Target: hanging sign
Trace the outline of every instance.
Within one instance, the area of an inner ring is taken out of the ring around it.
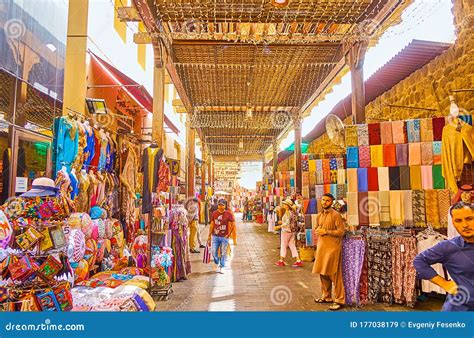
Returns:
[[[16,177],[15,184],[15,192],[18,193],[22,193],[27,192],[28,180],[28,178],[26,177]]]
[[[178,175],[180,171],[180,160],[177,160],[168,158],[167,157],[166,162],[170,169],[171,175],[174,176]]]

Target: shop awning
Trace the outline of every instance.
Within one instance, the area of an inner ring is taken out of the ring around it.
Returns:
[[[132,79],[104,60],[91,51],[88,51],[92,57],[92,62],[96,62],[105,70],[106,70],[117,83],[119,85],[123,86],[123,89],[141,106],[149,112],[153,112],[153,99],[144,86],[139,84]],[[165,127],[167,127],[173,131],[174,133],[179,134],[179,130],[165,114],[164,119]]]
[[[441,54],[452,45],[447,43],[436,42],[420,40],[412,40],[409,44],[389,61],[369,78],[365,82],[365,103],[366,105],[407,77]],[[343,120],[348,116],[352,116],[351,95],[349,95],[336,104],[330,113],[336,115]],[[309,143],[320,137],[326,132],[325,125],[325,119],[323,119],[301,140],[305,143]],[[285,150],[278,154],[278,163],[284,160],[294,153],[291,151]]]

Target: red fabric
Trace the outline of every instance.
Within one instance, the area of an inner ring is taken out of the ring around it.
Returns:
[[[372,124],[368,124],[369,141],[369,145],[379,145],[381,144],[380,127],[380,123],[370,123]]]
[[[211,220],[214,221],[214,229],[213,233],[215,236],[222,237],[228,237],[229,235],[229,222],[234,222],[235,220],[233,215],[230,211],[226,210],[222,213],[218,212],[220,211],[215,211],[212,215],[212,216]]]
[[[91,160],[90,166],[96,171],[99,163],[101,144],[100,139],[98,136],[98,130],[97,132],[94,128],[94,155],[92,159]]]
[[[397,166],[396,153],[396,145],[394,144],[384,144],[383,146],[384,160],[384,166],[387,167],[395,167]]]
[[[327,193],[331,193],[331,184],[324,184],[324,188],[323,188],[324,190],[325,195]]]
[[[434,141],[441,141],[442,139],[442,131],[445,125],[445,118],[443,117],[436,117],[438,118],[433,118],[432,122],[433,126],[433,135]]]
[[[375,167],[371,168],[373,167],[369,168],[368,169],[368,191],[377,191],[379,190],[378,179],[378,168]]]

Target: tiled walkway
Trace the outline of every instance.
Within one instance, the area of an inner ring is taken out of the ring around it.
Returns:
[[[313,303],[313,295],[320,296],[320,287],[319,276],[311,274],[312,262],[305,263],[304,268],[280,267],[274,266],[274,262],[279,258],[279,236],[266,232],[266,225],[238,222],[238,246],[232,247],[233,255],[229,260],[223,274],[214,273],[214,264],[202,264],[202,254],[192,254],[192,266],[193,272],[186,281],[173,284],[174,293],[170,295],[170,300],[157,302],[157,311],[326,311],[326,306]],[[408,307],[375,305],[358,308],[346,307],[344,311],[411,311]],[[439,310],[442,302],[438,300],[431,300],[421,305],[417,305],[416,310]],[[207,238],[208,228],[202,231],[203,238]]]

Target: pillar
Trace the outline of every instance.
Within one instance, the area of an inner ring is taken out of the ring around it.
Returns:
[[[206,167],[208,159],[207,160],[207,155],[205,151],[205,146],[203,143],[202,148],[202,158],[203,162],[201,168],[201,183],[202,191],[201,200],[204,201],[205,201],[206,195]]]
[[[273,180],[275,183],[276,177],[276,173],[278,170],[278,144],[276,140],[275,140],[272,145],[273,157],[272,167],[273,167],[272,171],[273,175]]]
[[[349,65],[351,73],[351,85],[352,89],[351,96],[351,101],[353,120],[353,124],[360,124],[365,122],[365,89],[363,73],[363,67],[365,54],[367,47],[367,42],[363,41],[359,41],[350,47],[348,54],[346,56],[346,63]]]
[[[301,151],[302,141],[301,118],[302,117],[296,117],[294,123],[294,129],[295,137],[294,148],[295,170],[295,189],[297,193],[302,193],[302,153]]]
[[[207,166],[208,164],[207,172],[207,182],[209,187],[212,187],[212,164],[211,166],[212,159],[210,155],[211,154],[208,154],[207,159]]]
[[[159,148],[163,148],[164,144],[164,109],[165,87],[165,76],[166,70],[163,62],[162,61],[159,48],[155,48],[154,80],[153,83],[153,109],[152,132],[152,140],[156,142]]]
[[[67,114],[67,107],[83,114],[85,113],[85,100],[87,92],[87,41],[89,0],[69,0],[67,38],[65,64],[64,83],[63,106],[63,115]]]
[[[214,191],[215,188],[215,168],[214,161],[212,161],[212,187]]]
[[[187,140],[186,144],[187,152],[187,193],[187,197],[195,197],[195,130],[190,127],[189,121],[187,121],[186,126],[186,134]]]

